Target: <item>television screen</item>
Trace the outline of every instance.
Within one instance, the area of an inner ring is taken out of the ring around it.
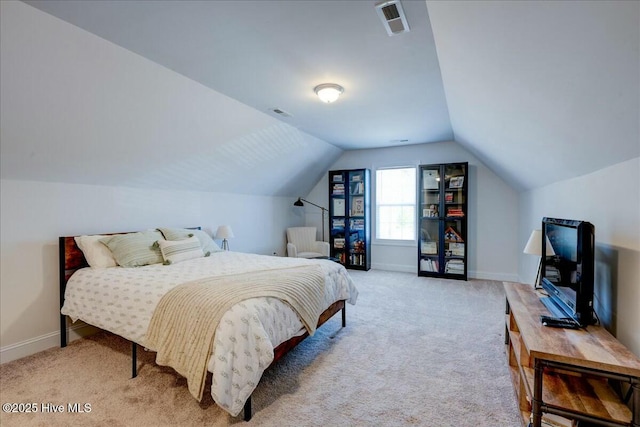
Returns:
[[[578,232],[577,228],[562,226],[554,224],[548,224],[546,228],[546,236],[549,241],[555,255],[549,256],[545,264],[545,277],[555,285],[559,291],[563,293],[569,301],[575,301],[577,284],[580,279],[580,274],[578,270]],[[575,309],[575,305],[571,303],[573,311]]]
[[[577,262],[577,245],[578,243],[577,228],[562,226],[555,224],[547,224],[547,233],[546,235],[549,240],[551,245],[554,249],[555,255],[563,259],[569,260],[573,262]]]
[[[543,255],[542,285],[549,295],[551,302],[569,317],[573,318],[582,324],[591,323],[592,314],[594,258],[594,229],[592,224],[582,221],[544,218],[542,226],[543,230],[543,239],[547,239],[553,251],[546,251],[546,245],[542,245]],[[550,308],[554,315],[560,316]],[[543,301],[549,308],[548,301]]]

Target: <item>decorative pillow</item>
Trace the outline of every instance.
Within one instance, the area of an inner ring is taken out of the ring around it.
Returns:
[[[159,228],[158,230],[162,232],[166,240],[182,240],[192,236],[197,237],[200,242],[202,250],[205,256],[215,252],[222,252],[222,250],[207,233],[201,230],[194,229],[168,228]]]
[[[140,232],[109,236],[99,240],[110,249],[118,265],[125,267],[133,267],[159,263],[164,262],[159,247],[155,243],[162,238],[162,234],[157,231],[146,231]]]
[[[170,264],[196,258],[199,258],[204,256],[199,239],[194,236],[189,238],[181,240],[160,240],[157,242],[159,246],[164,260],[164,264]]]
[[[77,245],[83,253],[87,262],[91,268],[101,268],[116,267],[117,263],[108,247],[101,243],[99,240],[108,236],[103,235],[84,235],[75,237],[74,239]]]

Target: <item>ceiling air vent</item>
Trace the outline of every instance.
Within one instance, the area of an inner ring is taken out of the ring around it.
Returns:
[[[400,2],[400,0],[390,0],[377,3],[375,6],[377,12],[389,36],[392,36],[401,33],[410,31],[408,23]]]
[[[269,109],[274,113],[284,117],[290,117],[293,116],[289,113],[281,109],[276,107],[273,107]]]

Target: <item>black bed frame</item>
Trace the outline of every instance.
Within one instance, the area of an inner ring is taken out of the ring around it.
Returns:
[[[67,282],[73,273],[81,268],[89,267],[83,253],[76,244],[74,236],[59,237],[59,275],[60,297],[60,309],[62,309],[64,302],[64,298]],[[269,367],[272,366],[292,349],[309,336],[308,331],[303,334],[292,338],[278,345],[274,350],[274,358]],[[339,300],[334,303],[321,314],[318,321],[318,328],[340,311],[342,312],[342,328],[346,327],[346,309],[345,300]],[[67,317],[60,312],[60,347],[66,347],[68,342],[67,325]],[[131,344],[131,366],[132,378],[137,377],[137,343],[132,341]],[[248,421],[252,418],[251,397],[250,395],[244,406],[244,420]],[[122,234],[120,233],[107,233],[110,234]]]

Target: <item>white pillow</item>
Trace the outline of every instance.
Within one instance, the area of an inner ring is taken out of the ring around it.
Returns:
[[[204,255],[200,241],[196,236],[194,236],[186,239],[173,241],[165,240],[158,240],[158,244],[166,265],[191,259],[203,257]]]
[[[99,240],[108,236],[102,235],[84,235],[75,237],[74,239],[77,245],[83,253],[90,267],[95,268],[102,268],[115,267],[118,265],[109,248],[100,242]]]
[[[206,256],[215,252],[224,252],[205,231],[197,229],[189,229],[169,228],[163,227],[165,228],[158,228],[164,236],[165,240],[181,240],[193,236],[197,237],[200,241],[203,252]]]

